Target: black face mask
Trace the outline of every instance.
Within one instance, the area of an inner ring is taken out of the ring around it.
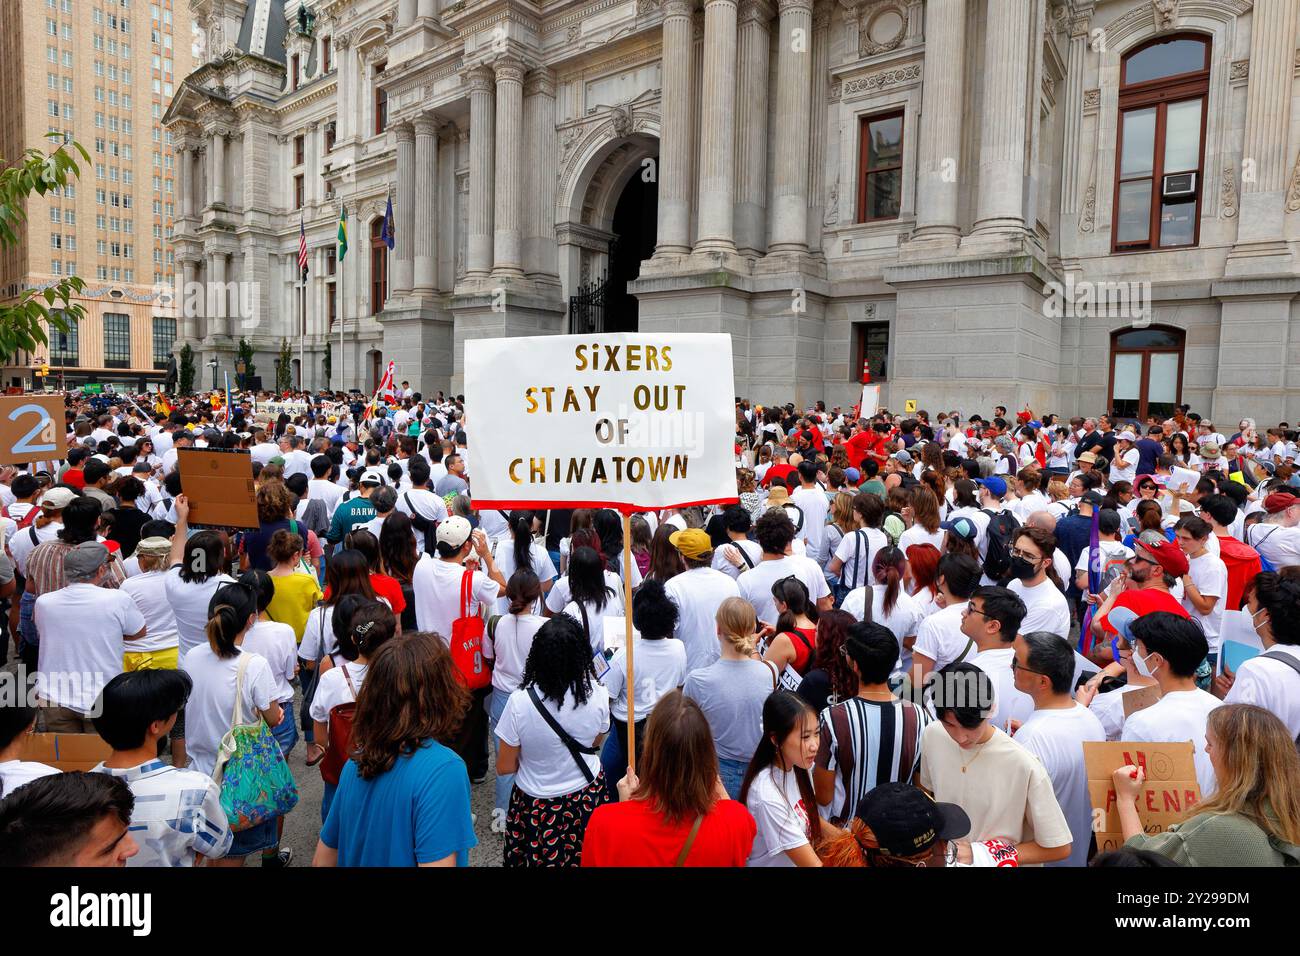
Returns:
[[[1032,578],[1037,574],[1037,570],[1034,565],[1023,557],[1011,557],[1009,564],[1009,571],[1013,578],[1022,580]]]

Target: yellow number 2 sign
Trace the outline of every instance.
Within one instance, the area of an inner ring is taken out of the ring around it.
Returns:
[[[38,461],[51,461],[65,458],[67,450],[64,412],[65,404],[63,395],[20,395],[0,398],[0,465],[4,465]]]

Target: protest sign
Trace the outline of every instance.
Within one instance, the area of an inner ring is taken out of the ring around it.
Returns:
[[[251,457],[248,452],[195,449],[177,449],[177,468],[180,473],[182,488],[190,506],[189,524],[225,527],[255,528],[259,526]]]
[[[1116,803],[1116,795],[1112,779],[1113,772],[1122,766],[1135,765],[1144,768],[1146,779],[1137,799],[1137,811],[1145,832],[1151,834],[1162,832],[1190,816],[1189,809],[1200,803],[1201,796],[1196,777],[1192,742],[1083,742],[1083,746],[1098,854],[1113,850],[1124,844]]]
[[[65,401],[61,394],[46,395],[24,395],[0,398],[0,465],[64,459],[67,451],[64,413]]]
[[[869,418],[877,413],[879,405],[879,385],[864,385],[862,389],[862,393],[860,401],[859,418]]]
[[[1169,490],[1183,494],[1188,494],[1195,490],[1201,476],[1198,472],[1188,469],[1176,466],[1171,469],[1171,475],[1166,481],[1166,486]]]
[[[1161,699],[1161,691],[1157,683],[1144,687],[1136,687],[1123,693],[1122,701],[1125,719],[1134,714],[1149,707]]]
[[[623,568],[632,567],[630,512],[738,501],[734,454],[735,431],[731,335],[715,333],[613,334],[472,339],[465,342],[465,403],[474,415],[472,498],[476,509],[612,507],[623,513]],[[628,712],[635,716],[632,621],[630,613],[623,619]],[[635,721],[628,720],[627,761],[635,768]],[[632,609],[631,576],[624,574],[624,605]]]
[[[1244,610],[1228,610],[1223,613],[1220,628],[1221,645],[1217,665],[1218,672],[1222,674],[1225,669],[1234,673],[1248,660],[1263,653],[1264,648],[1258,634],[1253,625],[1253,620],[1249,612]]]
[[[625,511],[738,501],[734,462],[735,429],[731,339],[725,334],[628,334],[588,336],[548,336],[469,340],[465,344],[465,405],[473,411],[476,442],[473,451],[473,498],[476,509],[612,507]]]

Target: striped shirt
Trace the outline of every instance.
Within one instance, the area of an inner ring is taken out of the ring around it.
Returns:
[[[910,782],[919,768],[921,734],[929,718],[913,702],[896,699],[886,702],[854,697],[824,709],[820,716],[820,745],[816,761],[817,769],[836,771],[835,795],[832,801],[830,819],[839,824],[852,818],[861,799],[878,785],[891,782]]]
[[[175,768],[157,759],[132,768],[110,769],[99,763],[93,770],[123,779],[135,798],[129,829],[141,851],[127,862],[129,867],[161,867],[194,866],[196,853],[214,860],[225,856],[231,847],[233,835],[220,802],[221,787],[208,776],[195,771]]]
[[[27,559],[25,574],[36,597],[60,589],[65,585],[63,562],[66,555],[74,546],[59,539],[41,543],[32,550]],[[126,578],[125,570],[117,554],[110,554],[106,575],[100,586],[116,590]]]

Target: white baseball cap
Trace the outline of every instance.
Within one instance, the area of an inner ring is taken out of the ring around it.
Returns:
[[[386,483],[382,474],[377,469],[368,469],[360,477],[359,484],[383,485]]]
[[[469,521],[465,518],[460,516],[452,516],[438,525],[436,539],[438,543],[460,548],[470,536],[473,531]]]

